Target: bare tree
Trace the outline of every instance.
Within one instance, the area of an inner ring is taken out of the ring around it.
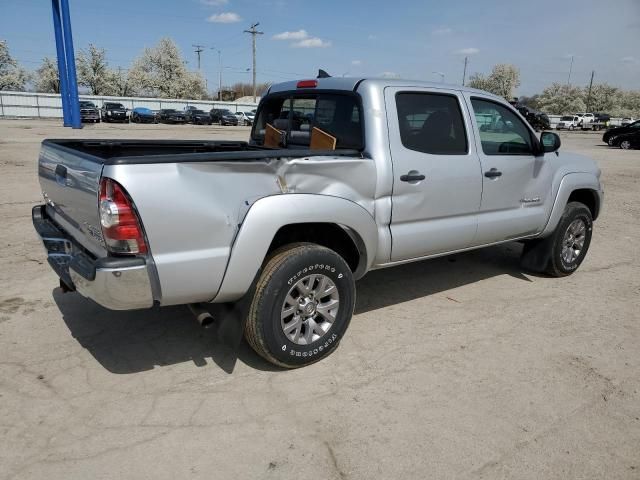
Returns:
[[[35,87],[38,92],[49,93],[60,93],[60,82],[57,64],[55,60],[49,57],[45,57],[35,73]]]
[[[6,41],[0,39],[0,90],[23,90],[30,77],[29,73],[18,65],[17,61],[12,57],[9,51],[8,46]]]

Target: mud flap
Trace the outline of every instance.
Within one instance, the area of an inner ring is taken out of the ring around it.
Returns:
[[[543,239],[535,240],[526,242],[523,249],[520,260],[520,263],[523,268],[530,271],[538,273],[545,273],[551,258],[553,240],[554,236],[551,235]]]

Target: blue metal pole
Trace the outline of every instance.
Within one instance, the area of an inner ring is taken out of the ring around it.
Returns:
[[[70,17],[68,0],[60,0],[63,28],[63,33],[65,46],[66,62],[68,76],[69,98],[70,102],[71,120],[72,128],[77,129],[82,128],[80,113],[78,91],[74,50],[73,43]]]
[[[71,126],[71,113],[69,105],[67,74],[65,54],[60,11],[59,0],[52,0],[52,6],[54,30],[57,55],[57,60],[61,99],[63,114],[63,125],[66,127]]]

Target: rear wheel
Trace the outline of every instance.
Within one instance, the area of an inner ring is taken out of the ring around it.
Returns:
[[[271,363],[288,368],[296,368],[316,362],[333,352],[349,326],[355,303],[355,285],[351,270],[344,260],[334,251],[318,245],[307,243],[300,243],[286,246],[275,252],[267,262],[258,280],[245,327],[245,338],[257,353]]]

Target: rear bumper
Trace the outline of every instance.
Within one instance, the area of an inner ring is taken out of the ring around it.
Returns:
[[[109,257],[95,259],[83,249],[65,232],[47,217],[44,205],[32,208],[32,216],[34,227],[42,240],[46,251],[48,263],[66,286],[101,305],[112,310],[126,310],[148,308],[154,304],[148,265],[143,257]]]

